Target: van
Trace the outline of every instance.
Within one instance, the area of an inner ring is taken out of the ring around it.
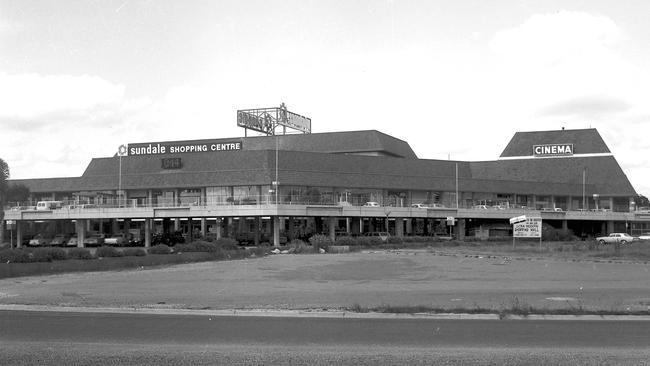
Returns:
[[[36,210],[49,210],[58,209],[62,208],[62,202],[60,201],[41,201],[37,202]]]

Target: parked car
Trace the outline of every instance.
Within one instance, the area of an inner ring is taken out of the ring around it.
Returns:
[[[84,246],[100,246],[104,244],[105,238],[104,234],[95,234],[91,235],[87,236],[89,237],[84,238],[83,242]]]
[[[371,202],[366,202],[364,205],[364,207],[380,207],[380,204],[379,203],[370,201]]]
[[[387,232],[368,232],[363,234],[365,236],[374,237],[378,237],[381,241],[386,242],[390,236],[391,235]]]
[[[641,240],[650,240],[650,232],[648,233],[644,233],[638,236],[638,239]]]
[[[618,243],[623,244],[630,243],[634,240],[633,237],[626,233],[612,233],[607,236],[603,236],[599,237],[596,238],[596,241],[601,244],[611,244]]]
[[[132,237],[133,236],[129,234],[119,233],[106,238],[105,237],[104,244],[107,245],[125,246],[131,243]]]
[[[422,203],[416,203],[411,205],[412,208],[428,208],[428,206]]]
[[[477,209],[486,210],[488,209],[487,205],[475,205],[474,204],[473,209]]]
[[[70,235],[64,234],[57,234],[52,240],[50,243],[50,245],[57,246],[63,246],[67,244],[67,243],[70,239]]]
[[[78,239],[76,234],[73,234],[70,238],[65,244],[65,246],[73,247],[77,247],[78,245]]]
[[[30,239],[28,244],[31,246],[40,246],[49,245],[52,239],[48,238],[41,234],[38,234],[31,239]]]
[[[152,245],[163,244],[171,246],[176,244],[185,242],[185,238],[181,231],[177,231],[173,233],[158,233],[154,234],[151,241]]]
[[[61,201],[39,201],[36,206],[36,210],[48,210],[59,209],[63,206]]]

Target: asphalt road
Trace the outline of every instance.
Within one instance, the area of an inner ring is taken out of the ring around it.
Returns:
[[[231,317],[200,315],[173,315],[0,311],[0,365],[100,364],[104,365],[163,364],[177,365],[228,364],[278,365],[293,364],[337,364],[396,365],[439,364],[453,365],[470,364],[518,365],[524,364],[583,365],[611,364],[634,365],[650,365],[650,321],[599,321],[475,320],[367,319],[254,317]]]

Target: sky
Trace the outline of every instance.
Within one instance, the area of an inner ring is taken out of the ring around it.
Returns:
[[[399,1],[239,0],[235,1],[93,0],[0,0],[0,157],[8,163],[14,179],[80,176],[92,158],[113,156],[122,143],[233,137],[244,136],[244,130],[236,126],[236,110],[286,105],[289,110],[312,118],[312,132],[377,130],[407,141],[420,158],[477,161],[497,159],[516,131],[597,128],[638,193],[650,196],[650,21],[650,2],[643,0],[484,1],[478,0]]]

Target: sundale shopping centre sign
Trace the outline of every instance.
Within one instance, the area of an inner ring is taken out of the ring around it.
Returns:
[[[573,155],[573,143],[567,143],[565,144],[556,144],[534,145],[533,148],[533,155],[537,157],[552,156],[568,156]]]
[[[225,151],[242,150],[242,141],[238,140],[230,141],[217,140],[213,141],[205,141],[162,143],[146,143],[123,145],[119,147],[118,154],[124,156],[135,156],[154,155],[167,154],[190,153],[204,153]]]

